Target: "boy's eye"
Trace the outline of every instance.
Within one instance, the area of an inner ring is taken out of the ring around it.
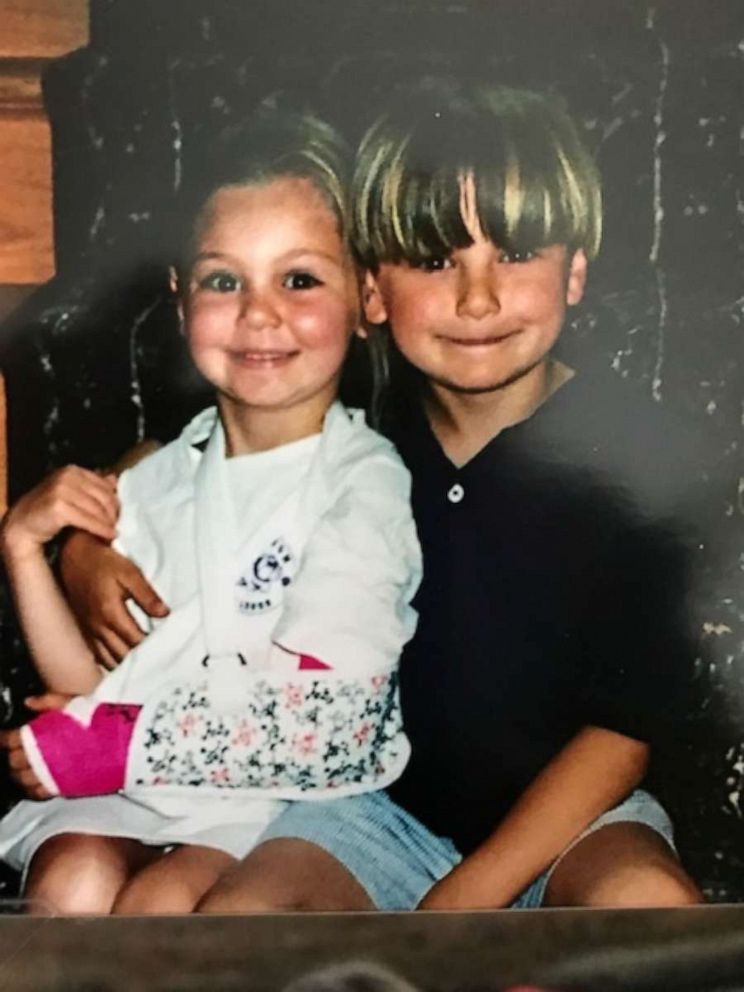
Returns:
[[[419,261],[414,267],[426,272],[438,272],[452,267],[452,260],[447,256],[430,256]]]
[[[218,293],[226,294],[235,292],[239,290],[241,285],[240,280],[234,274],[224,271],[216,271],[208,274],[200,278],[197,283],[199,288]]]
[[[520,249],[515,248],[511,249],[501,249],[499,257],[499,260],[506,263],[514,263],[516,264],[528,262],[537,257],[537,251],[532,249]]]
[[[303,271],[295,271],[287,274],[283,281],[283,286],[291,290],[306,290],[314,288],[322,284],[320,280],[309,272]]]

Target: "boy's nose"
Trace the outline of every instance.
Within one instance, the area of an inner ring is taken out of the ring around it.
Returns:
[[[475,272],[463,272],[459,281],[456,309],[458,316],[480,319],[499,312],[501,308],[499,293],[498,277],[492,269]]]

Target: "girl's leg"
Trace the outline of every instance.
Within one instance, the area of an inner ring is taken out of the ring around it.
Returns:
[[[66,915],[93,914],[109,914],[119,892],[130,877],[159,852],[130,839],[77,834],[60,834],[43,843],[32,859],[24,895],[31,903],[29,912],[42,915],[51,910]]]
[[[319,846],[304,840],[288,838],[275,838],[262,843],[245,859],[223,875],[197,906],[197,911],[203,913],[236,913],[282,911],[317,911],[372,910],[375,906],[364,889],[343,864]]]
[[[199,845],[184,845],[166,853],[140,870],[125,886],[120,893],[113,908],[113,913],[119,915],[191,913],[199,901],[228,869],[237,864],[236,859],[220,850]]]
[[[617,822],[603,826],[583,839],[563,857],[551,876],[546,889],[544,906],[631,907],[668,907],[695,904],[703,901],[702,893],[686,873],[669,845],[654,829],[641,823]]]

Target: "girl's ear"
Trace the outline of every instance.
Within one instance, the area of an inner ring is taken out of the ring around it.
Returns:
[[[578,249],[571,258],[568,273],[566,292],[566,303],[571,306],[579,303],[583,296],[587,275],[588,262],[585,253],[583,249]]]
[[[184,332],[184,314],[182,298],[180,291],[178,276],[176,269],[172,265],[169,269],[169,285],[175,299],[179,323],[179,329],[182,335]]]
[[[379,324],[384,323],[387,319],[387,312],[376,277],[371,271],[367,270],[365,274],[362,286],[362,303],[365,317],[368,323],[373,324]]]

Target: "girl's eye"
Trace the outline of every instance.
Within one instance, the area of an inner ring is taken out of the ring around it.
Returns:
[[[501,262],[518,264],[527,262],[537,257],[537,251],[530,249],[518,249],[501,249],[499,259]]]
[[[216,271],[208,274],[202,277],[198,280],[198,288],[223,294],[233,293],[239,290],[241,285],[239,278],[229,272],[221,271]]]
[[[288,273],[283,280],[283,286],[291,290],[306,290],[314,288],[322,284],[320,280],[309,272],[301,271]]]
[[[420,261],[415,267],[426,272],[439,272],[451,268],[453,264],[452,259],[447,256],[431,256]]]

